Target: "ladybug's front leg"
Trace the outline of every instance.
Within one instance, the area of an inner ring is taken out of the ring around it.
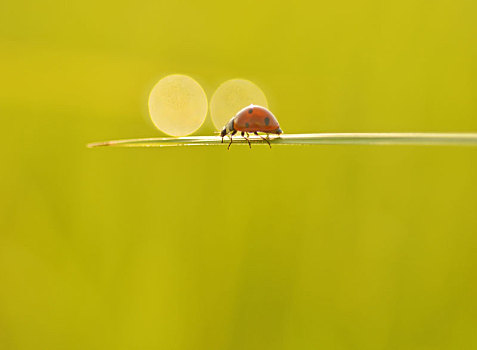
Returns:
[[[229,150],[233,140],[233,135],[235,135],[237,131],[235,129],[230,135],[230,142],[227,149]]]

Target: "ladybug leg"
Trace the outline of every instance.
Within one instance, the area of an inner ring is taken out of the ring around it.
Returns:
[[[251,149],[251,145],[249,137],[249,133],[247,132],[246,131],[247,138],[248,144],[249,142],[249,146]]]
[[[245,136],[245,132],[243,131],[242,130],[241,135],[242,137],[246,139],[249,145],[249,146],[251,150],[251,145],[250,141],[248,137],[248,133],[247,132],[247,137]]]
[[[271,145],[268,139],[263,137],[264,136],[259,135],[258,132],[254,132],[255,135],[260,137],[262,139],[267,142],[270,148],[271,148]],[[268,134],[267,135],[268,137]]]
[[[237,131],[235,129],[230,135],[230,142],[227,149],[229,150],[233,140],[233,135],[235,135]]]

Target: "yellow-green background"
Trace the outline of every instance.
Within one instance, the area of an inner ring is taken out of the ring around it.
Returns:
[[[85,144],[92,141],[161,135],[147,118],[147,94],[159,78],[172,73],[189,74],[203,86],[209,98],[220,83],[231,78],[247,78],[262,87],[285,133],[322,132],[477,131],[477,4],[474,0],[330,1],[51,1],[1,0],[0,9],[0,349],[468,349],[477,348],[477,148],[373,146],[253,147],[236,146],[228,153],[224,147],[149,149],[86,149]],[[198,134],[210,134],[213,130],[209,119]]]

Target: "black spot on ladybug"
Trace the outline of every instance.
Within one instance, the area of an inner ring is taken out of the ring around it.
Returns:
[[[248,128],[249,128],[249,123],[247,123],[249,122],[245,123],[245,127]]]
[[[264,120],[266,126],[268,126],[270,122],[269,116],[268,118],[267,116]]]
[[[248,111],[249,114],[252,114],[253,112],[253,108],[250,108]]]

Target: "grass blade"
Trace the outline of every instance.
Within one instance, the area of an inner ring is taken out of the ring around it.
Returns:
[[[477,145],[477,133],[317,133],[313,134],[284,134],[278,137],[271,137],[270,142],[274,145],[322,145],[345,144],[365,144],[388,145]],[[168,138],[155,138],[129,139],[101,142],[90,143],[87,147],[101,147],[105,146],[124,147],[155,147],[178,146],[198,146],[223,145],[229,142],[229,138],[224,138],[224,144],[222,144],[220,136],[189,136],[191,137]],[[246,140],[239,136],[235,136],[233,140],[233,144],[247,145]],[[256,144],[267,144],[263,140],[257,137],[251,135],[250,140]]]

